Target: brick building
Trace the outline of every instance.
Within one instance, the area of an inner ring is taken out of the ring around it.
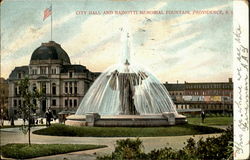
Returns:
[[[179,83],[171,84],[166,82],[165,85],[169,92],[176,106],[177,110],[181,111],[186,110],[198,109],[208,111],[206,112],[226,113],[224,112],[231,113],[233,112],[233,86],[232,77],[231,79],[230,77],[228,82],[216,82],[198,83],[194,83],[186,82],[181,84]]]

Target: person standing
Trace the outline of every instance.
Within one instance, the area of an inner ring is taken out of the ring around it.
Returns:
[[[45,112],[46,122],[46,126],[50,126],[51,125],[50,121],[51,123],[51,120],[53,117],[52,113],[50,109],[49,109]]]

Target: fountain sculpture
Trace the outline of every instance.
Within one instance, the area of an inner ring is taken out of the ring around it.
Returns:
[[[67,117],[66,125],[91,126],[163,126],[186,123],[186,117],[178,114],[167,90],[154,76],[143,67],[131,61],[130,54],[130,35],[126,30],[122,29],[122,42],[124,45],[120,63],[110,67],[99,76],[84,97],[75,115]]]

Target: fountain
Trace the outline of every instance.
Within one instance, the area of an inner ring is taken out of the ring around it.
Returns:
[[[86,95],[84,97],[75,115],[67,117],[66,125],[89,126],[165,126],[186,123],[186,117],[178,114],[167,90],[157,79],[157,78],[143,67],[131,61],[130,52],[130,36],[126,29],[122,29],[122,43],[124,44],[123,51],[121,58],[121,62],[110,67],[100,75],[90,88]]]

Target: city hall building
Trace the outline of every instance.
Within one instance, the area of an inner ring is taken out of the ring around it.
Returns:
[[[30,80],[30,89],[33,90],[38,89],[44,91],[46,96],[40,101],[34,99],[33,103],[37,104],[38,108],[36,111],[37,114],[43,116],[46,110],[50,107],[50,108],[55,116],[58,112],[67,110],[70,111],[76,111],[77,108],[83,97],[91,85],[100,73],[91,72],[84,66],[76,64],[71,64],[70,59],[68,55],[61,46],[61,45],[53,41],[47,43],[43,43],[32,53],[29,65],[25,66],[16,67],[11,73],[8,78],[9,88],[9,112],[14,114],[18,116],[18,107],[22,107],[23,103],[20,94],[18,83],[22,78],[28,77]]]

